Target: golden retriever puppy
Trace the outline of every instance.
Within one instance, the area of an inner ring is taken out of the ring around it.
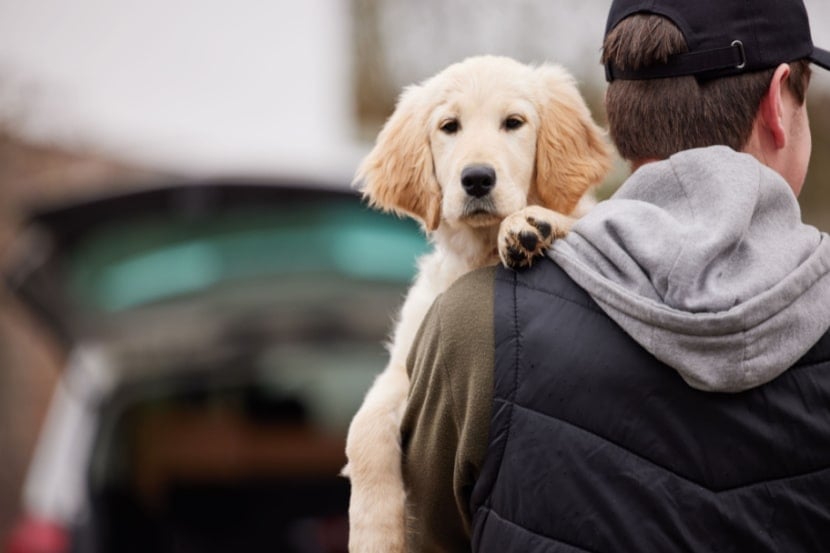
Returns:
[[[603,134],[593,120],[570,75],[558,65],[528,66],[508,58],[485,56],[471,58],[453,65],[423,83],[406,89],[372,150],[357,171],[356,181],[372,206],[414,218],[422,224],[434,247],[418,261],[418,274],[404,302],[391,340],[389,364],[374,382],[349,429],[346,447],[348,464],[344,471],[351,481],[349,549],[353,553],[403,552],[405,490],[402,482],[399,428],[409,388],[405,362],[415,335],[432,301],[460,276],[472,270],[502,261],[511,266],[524,266],[570,228],[573,220],[570,216],[587,190],[607,175],[609,156]]]

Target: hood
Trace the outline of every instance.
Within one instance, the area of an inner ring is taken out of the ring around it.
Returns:
[[[568,237],[555,243],[549,254],[636,341],[663,362],[675,368],[691,386],[708,391],[737,392],[773,380],[805,354],[830,327],[830,243],[826,234],[802,223],[797,199],[783,178],[751,156],[720,146],[681,152],[664,161],[646,164],[634,173],[611,199],[601,203],[575,225]]]

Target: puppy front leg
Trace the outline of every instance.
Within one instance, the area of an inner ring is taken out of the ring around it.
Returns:
[[[498,253],[503,264],[507,267],[516,269],[530,266],[535,258],[542,256],[551,245],[554,239],[564,237],[576,221],[574,218],[540,206],[532,205],[518,211],[508,216],[501,222],[498,237]]]
[[[377,378],[370,389],[360,409],[353,419],[348,432],[346,447],[348,464],[344,472],[351,480],[351,493],[349,509],[349,552],[354,553],[396,553],[404,551],[405,533],[405,494],[401,468],[401,455],[399,431],[409,387],[409,382],[404,365],[391,363]]]

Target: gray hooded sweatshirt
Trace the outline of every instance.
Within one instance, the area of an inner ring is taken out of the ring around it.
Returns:
[[[757,386],[776,378],[807,352],[830,327],[830,242],[828,235],[802,223],[796,197],[782,177],[750,156],[721,146],[680,152],[667,160],[646,164],[634,173],[609,201],[602,202],[578,222],[566,239],[557,241],[548,254],[634,339],[661,361],[675,368],[690,386],[707,391],[736,392]]]

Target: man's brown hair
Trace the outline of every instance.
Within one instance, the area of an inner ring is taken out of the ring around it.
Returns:
[[[622,157],[628,160],[664,159],[675,153],[686,149],[723,144],[739,151],[747,144],[761,100],[768,90],[775,68],[766,70],[710,80],[700,80],[693,76],[646,80],[615,80],[610,83],[606,95],[606,106],[611,137]],[[658,15],[638,14],[622,20],[605,38],[602,57],[603,64],[610,62],[621,69],[634,69],[665,61],[673,54],[686,53],[688,49],[684,36],[670,20]],[[810,74],[809,61],[792,62],[788,86],[800,104],[804,101]]]

